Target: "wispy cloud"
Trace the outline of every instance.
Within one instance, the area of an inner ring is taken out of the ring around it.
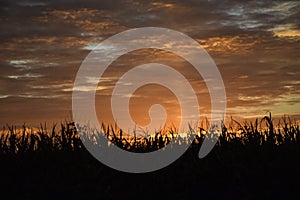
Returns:
[[[27,0],[17,1],[5,0],[1,2],[0,15],[1,30],[0,35],[0,57],[1,71],[0,75],[1,123],[14,121],[22,123],[26,118],[34,121],[43,119],[68,116],[71,108],[71,98],[73,83],[78,69],[81,63],[91,50],[100,42],[112,35],[131,28],[150,26],[164,27],[182,31],[196,40],[207,50],[215,61],[223,77],[227,92],[229,112],[247,116],[254,116],[270,110],[276,113],[300,113],[299,100],[300,91],[299,76],[300,72],[299,51],[300,36],[299,19],[300,1],[233,1],[218,1],[214,0],[206,1],[137,1],[133,0],[123,1],[91,1],[79,2],[74,0],[66,1],[55,0],[51,1],[31,1]],[[166,64],[184,72],[193,83],[202,86],[196,92],[201,96],[210,97],[205,89],[205,80],[198,81],[199,77],[195,77],[191,71],[185,70],[190,66],[183,60],[167,52],[156,51],[148,52],[142,50],[121,58],[113,65],[118,67],[109,72],[103,79],[94,78],[89,81],[99,81],[97,94],[101,93],[107,97],[114,84],[126,69],[150,61],[154,61]],[[209,99],[201,102],[209,104]],[[164,101],[172,102],[171,98]],[[210,106],[204,105],[205,110]],[[182,50],[186,51],[183,44]]]

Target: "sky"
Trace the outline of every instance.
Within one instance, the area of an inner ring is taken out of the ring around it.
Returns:
[[[72,90],[77,72],[83,60],[99,42],[122,31],[142,27],[162,27],[172,29],[186,34],[201,44],[214,60],[223,78],[227,97],[227,115],[243,119],[263,116],[270,110],[274,116],[291,115],[299,119],[300,111],[300,1],[278,1],[258,0],[254,1],[236,0],[225,0],[147,1],[126,0],[106,1],[94,1],[90,0],[82,1],[69,0],[35,1],[21,1],[1,0],[0,5],[0,22],[1,26],[0,37],[1,44],[0,49],[0,125],[13,124],[17,125],[25,123],[34,126],[46,122],[50,124],[67,120],[72,120]],[[174,67],[185,69],[189,64],[180,58],[167,52],[151,50],[134,52],[120,58],[111,65],[120,66],[133,66],[147,62],[154,61],[164,63]],[[100,106],[108,99],[102,98],[106,92],[110,92],[117,78],[113,70],[101,81],[106,83],[97,90],[96,100],[98,117],[107,112],[107,107]],[[153,85],[154,97],[148,99],[153,103],[160,100],[162,90],[167,97],[163,102],[173,102],[169,110],[178,114],[178,110],[172,108],[178,105],[174,96],[163,88],[155,90]],[[209,108],[209,97],[204,84],[196,91],[202,100],[201,108],[206,112]],[[131,107],[136,113],[140,112],[138,99]],[[141,118],[136,116],[137,121]]]

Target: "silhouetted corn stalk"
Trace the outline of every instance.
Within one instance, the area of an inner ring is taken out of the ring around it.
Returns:
[[[20,130],[13,126],[7,126],[7,130],[3,130],[0,136],[0,155],[19,155],[37,152],[43,153],[64,152],[71,152],[85,150],[81,140],[82,139],[92,144],[96,143],[100,146],[108,146],[107,140],[126,150],[136,152],[149,152],[163,148],[172,141],[172,145],[182,145],[192,140],[192,134],[188,134],[187,137],[182,137],[174,127],[156,132],[154,136],[151,136],[150,133],[145,133],[146,137],[128,136],[124,136],[124,132],[116,126],[109,126],[101,125],[101,133],[88,134],[88,129],[85,130],[86,134],[79,135],[73,122],[69,123],[67,122],[60,125],[60,130],[56,131],[56,125],[53,125],[50,132],[45,125],[41,125],[38,130],[29,129],[24,125]],[[233,119],[228,128],[223,122],[221,129],[221,133],[217,145],[221,146],[231,146],[232,149],[239,148],[246,145],[254,149],[267,144],[271,146],[290,144],[296,144],[300,143],[299,124],[293,122],[289,117],[284,116],[280,121],[275,129],[271,113],[269,115],[262,118],[259,125],[258,118],[253,122],[247,122],[241,123]],[[196,134],[192,146],[199,146],[208,135],[208,131],[199,126],[199,130]],[[264,129],[261,125],[265,125]]]

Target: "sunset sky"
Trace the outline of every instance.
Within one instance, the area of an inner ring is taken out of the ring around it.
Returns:
[[[94,1],[90,0],[80,1],[71,0],[65,1],[58,0],[46,1],[23,1],[1,0],[0,5],[0,22],[1,26],[0,37],[1,42],[0,49],[1,70],[0,75],[0,125],[24,123],[35,126],[42,122],[52,123],[70,119],[72,114],[72,89],[76,74],[83,60],[98,43],[115,34],[132,28],[145,27],[161,27],[173,29],[184,33],[199,42],[207,51],[215,62],[223,78],[227,96],[227,115],[242,118],[248,118],[265,115],[268,110],[279,116],[287,114],[300,117],[300,1],[270,1],[266,0],[246,1],[197,0],[175,1],[137,1],[133,0],[101,1]],[[185,62],[165,52],[148,51],[140,53],[139,58],[134,55],[122,57],[116,64],[125,64],[134,66],[143,62],[156,60],[175,67]],[[114,80],[108,75],[106,88],[101,91],[106,91]],[[104,111],[100,102],[97,110]]]

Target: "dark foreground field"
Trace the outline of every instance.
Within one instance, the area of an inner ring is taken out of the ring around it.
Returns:
[[[300,198],[300,133],[299,126],[287,118],[282,118],[280,124],[273,125],[272,120],[269,116],[253,123],[243,124],[233,122],[231,127],[223,127],[222,134],[217,144],[211,153],[203,159],[198,159],[198,151],[205,136],[201,134],[184,155],[171,165],[158,171],[144,174],[131,174],[117,171],[105,166],[92,157],[83,146],[72,123],[62,125],[59,131],[46,131],[41,128],[38,132],[32,133],[28,130],[16,130],[12,127],[2,134],[0,140],[0,165],[1,179],[0,184],[1,199],[154,199],[164,198],[172,199],[279,199]],[[164,142],[162,136],[158,134],[152,138],[151,146],[161,146]],[[112,137],[114,142],[120,145],[129,143],[123,142],[117,137]],[[131,145],[130,150],[135,151],[138,145]],[[180,138],[173,136],[177,141]]]

